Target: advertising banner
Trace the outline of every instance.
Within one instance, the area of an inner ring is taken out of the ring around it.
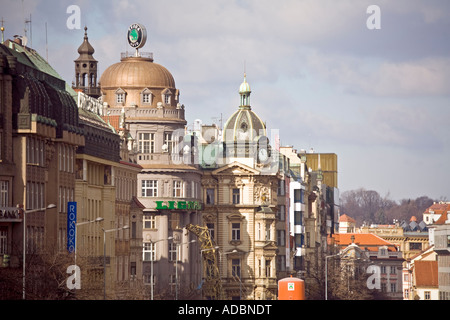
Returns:
[[[75,202],[68,202],[67,219],[67,249],[69,253],[71,253],[75,251],[76,239],[75,234],[76,236],[76,229],[77,207],[77,203]]]

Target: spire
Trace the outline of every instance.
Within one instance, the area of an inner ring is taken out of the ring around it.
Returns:
[[[80,47],[78,48],[78,52],[80,55],[87,54],[88,56],[92,56],[92,55],[95,51],[91,44],[89,43],[87,33],[87,27],[86,25],[84,29],[85,31],[84,36],[84,40]]]
[[[250,86],[247,82],[246,77],[246,72],[244,72],[244,80],[241,84],[239,89],[240,97],[240,106],[243,107],[250,107],[250,97],[251,91]]]

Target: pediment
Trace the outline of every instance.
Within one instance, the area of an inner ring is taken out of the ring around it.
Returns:
[[[215,170],[211,173],[214,175],[259,175],[260,173],[259,171],[243,164],[238,162],[233,162]]]

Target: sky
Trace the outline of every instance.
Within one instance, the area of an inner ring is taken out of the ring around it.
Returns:
[[[282,145],[322,153],[335,153],[338,157],[338,185],[340,192],[362,188],[376,191],[382,196],[396,201],[424,196],[437,200],[450,200],[450,0],[247,0],[107,0],[0,0],[0,18],[4,19],[5,39],[12,39],[14,35],[26,35],[30,46],[39,52],[70,85],[74,79],[74,62],[87,25],[89,41],[95,50],[94,58],[99,61],[99,78],[107,67],[120,61],[120,52],[133,51],[126,41],[127,28],[134,23],[142,23],[147,31],[147,43],[140,51],[153,53],[155,62],[164,66],[173,74],[189,126],[198,118],[205,124],[225,122],[239,106],[239,89],[245,71],[252,91],[251,107],[266,123],[268,129],[279,130]],[[372,10],[374,4],[379,10]]]

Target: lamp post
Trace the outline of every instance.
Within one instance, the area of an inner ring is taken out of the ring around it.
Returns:
[[[49,204],[47,207],[43,208],[28,210],[23,209],[23,300],[25,300],[26,296],[26,266],[25,268],[26,262],[26,234],[27,236],[26,229],[26,218],[27,214],[41,211],[45,211],[47,209],[51,209],[56,207],[56,205],[54,204]]]
[[[119,228],[104,230],[106,229],[102,229],[102,230],[104,234],[103,241],[104,239],[104,257],[103,261],[104,275],[104,300],[106,300],[106,233],[108,232],[112,232],[122,230],[129,229],[129,226],[127,225],[124,226]]]
[[[190,241],[183,243],[176,244],[176,258],[175,262],[176,264],[175,268],[176,274],[176,300],[178,300],[178,262],[179,246],[184,245],[182,244],[187,244],[196,242],[196,240],[190,240]]]
[[[173,239],[173,237],[169,237],[166,239],[162,239],[154,241],[150,240],[152,250],[151,255],[151,300],[154,300],[154,279],[153,281],[154,275],[154,271],[153,267],[154,259],[154,255],[156,255],[156,246],[154,249],[153,246],[154,244],[161,241],[169,240]]]
[[[335,256],[340,256],[340,254],[335,254],[337,255],[333,255],[325,256],[325,300],[327,300],[327,266],[328,258],[337,257]]]

